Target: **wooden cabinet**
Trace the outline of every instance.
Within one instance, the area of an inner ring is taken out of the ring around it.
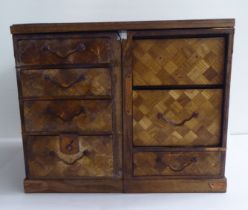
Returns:
[[[26,171],[25,192],[226,192],[225,163],[230,79],[234,26],[234,19],[217,20],[153,21],[137,22],[38,24],[12,25],[11,30],[13,37],[19,97]]]

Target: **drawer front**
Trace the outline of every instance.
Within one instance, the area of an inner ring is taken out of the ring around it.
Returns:
[[[191,38],[169,39],[148,39],[134,40],[133,55],[133,71],[134,85],[166,85],[201,84],[219,84],[223,83],[224,61],[224,55],[225,41],[223,37],[217,37],[213,38]]]
[[[102,137],[100,136],[68,136],[31,136],[27,137],[27,152],[28,174],[28,178],[61,178],[93,177],[109,177],[113,176],[113,161],[112,140],[111,136]]]
[[[22,93],[23,97],[52,97],[75,96],[111,96],[111,79],[110,70],[103,68],[94,68],[92,69],[58,69],[36,70],[21,70],[20,72]]]
[[[149,91],[145,90],[139,91],[133,91],[133,143],[137,146],[203,146],[218,145],[220,141],[221,131],[221,116],[222,94],[222,90],[218,89],[196,89],[192,90],[155,90]]]
[[[138,152],[133,154],[134,168],[133,170],[134,176],[160,176],[158,175],[165,176],[191,176],[195,175],[204,176],[213,176],[220,175],[221,171],[221,152]]]
[[[73,38],[41,38],[39,39],[34,39],[30,38],[17,40],[16,46],[17,48],[17,66],[26,65],[38,65],[61,64],[88,64],[105,63],[109,63],[111,59],[111,40],[108,38],[79,38],[81,37]]]
[[[41,131],[48,132],[65,132],[69,131],[76,132],[108,132],[112,131],[112,102],[109,100],[58,100],[54,101],[24,101],[24,126],[26,131],[29,132]]]

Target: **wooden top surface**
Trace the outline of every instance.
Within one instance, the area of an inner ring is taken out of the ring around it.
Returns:
[[[104,22],[70,23],[50,23],[28,24],[15,24],[10,27],[12,34],[22,34],[43,33],[49,33],[72,32],[98,31],[126,30],[136,30],[159,29],[173,29],[196,28],[233,28],[235,24],[235,19],[203,19],[201,20],[178,20],[156,21],[142,21],[120,22]]]

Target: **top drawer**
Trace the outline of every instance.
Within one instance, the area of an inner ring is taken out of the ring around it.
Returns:
[[[161,38],[157,39],[155,37],[151,39],[138,39],[134,40],[133,57],[133,80],[134,85],[179,85],[202,84],[221,84],[223,81],[224,63],[224,59],[225,37],[193,38]]]
[[[111,37],[98,37],[94,38],[66,36],[52,36],[54,37],[38,36],[40,37],[20,39],[19,40],[17,36],[16,45],[16,62],[17,66],[28,65],[36,65],[71,64],[90,64],[105,63],[109,63],[111,59]]]

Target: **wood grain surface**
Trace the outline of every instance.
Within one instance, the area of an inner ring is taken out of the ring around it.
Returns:
[[[53,39],[41,36],[39,39],[34,39],[30,38],[17,40],[16,44],[17,50],[17,57],[16,62],[17,66],[28,65],[37,65],[60,64],[85,64],[106,63],[110,62],[111,56],[111,42],[108,37],[102,38],[91,38],[75,37],[73,38],[69,36],[59,37],[54,37]]]
[[[196,20],[191,19],[187,20],[168,20],[146,21],[110,22],[101,22],[79,23],[51,23],[29,24],[16,24],[11,26],[11,30],[12,34],[24,34],[43,33],[64,32],[97,31],[135,30],[140,30],[163,29],[175,29],[198,28],[230,28],[234,27],[235,23],[235,19],[200,19]]]
[[[112,131],[112,105],[111,101],[107,100],[66,100],[57,100],[55,101],[25,101],[23,109],[24,109],[24,121],[25,131],[32,132],[39,131],[56,132],[105,132]]]
[[[73,145],[72,143],[73,138],[69,137],[69,142],[66,142],[65,146],[67,151],[71,151],[69,154],[63,151],[64,137],[52,136],[32,136],[27,138],[28,162],[28,178],[57,178],[59,179],[64,178],[87,177],[109,177],[113,176],[113,153],[112,136],[107,136],[103,137],[99,136],[96,137],[92,136],[77,136]]]
[[[105,68],[97,68],[89,69],[80,68],[76,69],[57,69],[31,70],[33,69],[20,71],[21,79],[22,93],[23,97],[62,97],[85,96],[89,97],[100,96],[111,96],[111,77],[110,70]]]
[[[196,175],[201,176],[207,176],[220,175],[221,171],[221,152],[138,152],[134,154],[134,176],[154,176],[158,175],[171,176],[192,176]]]

